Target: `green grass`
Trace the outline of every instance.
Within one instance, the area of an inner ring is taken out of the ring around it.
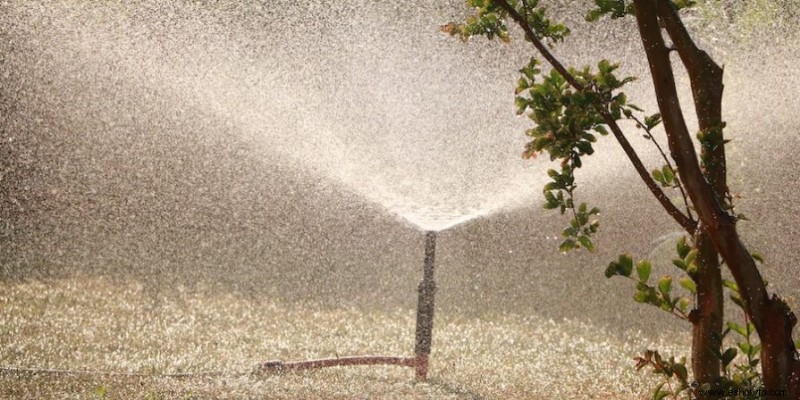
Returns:
[[[278,375],[252,373],[257,362],[274,359],[291,360],[369,354],[411,356],[413,351],[414,310],[388,310],[382,313],[287,304],[269,298],[238,296],[205,288],[176,287],[171,292],[155,295],[136,281],[116,281],[100,278],[72,278],[52,282],[0,283],[0,383],[0,398],[175,399],[236,398],[298,399],[642,399],[653,384],[652,376],[632,370],[632,356],[647,347],[669,352],[687,353],[666,340],[650,341],[636,337],[611,337],[594,327],[572,321],[555,321],[515,315],[489,315],[475,319],[443,314],[436,315],[430,382],[415,383],[412,369],[405,367],[339,367]],[[14,368],[52,370],[39,372],[10,370]],[[198,374],[181,377],[164,375],[182,373]],[[99,373],[78,373],[74,371],[94,371]]]

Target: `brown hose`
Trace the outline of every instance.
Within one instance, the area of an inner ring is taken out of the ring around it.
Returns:
[[[339,358],[284,362],[279,360],[263,362],[260,366],[260,370],[265,370],[278,372],[292,370],[300,370],[313,369],[337,366],[366,365],[395,365],[413,367],[417,366],[417,359],[408,357],[374,356],[349,356]]]

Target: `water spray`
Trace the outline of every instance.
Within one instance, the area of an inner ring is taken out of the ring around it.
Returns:
[[[375,356],[350,356],[327,359],[322,359],[286,362],[277,360],[264,362],[259,365],[259,370],[273,372],[282,372],[292,370],[301,370],[314,369],[337,366],[360,365],[395,365],[411,367],[415,368],[417,380],[427,380],[427,375],[431,348],[436,286],[434,280],[436,231],[427,231],[424,250],[425,254],[422,279],[418,287],[418,298],[415,343],[415,357]]]

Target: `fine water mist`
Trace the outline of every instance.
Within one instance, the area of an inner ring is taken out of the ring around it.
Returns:
[[[322,9],[310,4],[268,4],[244,6],[232,11],[197,5],[166,6],[146,2],[137,6],[98,4],[83,7],[45,10],[43,18],[59,19],[58,29],[31,32],[42,44],[59,48],[49,68],[66,71],[81,62],[86,73],[95,74],[97,69],[110,68],[128,85],[144,86],[151,94],[177,100],[169,105],[176,114],[194,110],[209,114],[228,126],[262,156],[265,164],[290,164],[300,170],[312,170],[423,229],[441,229],[529,198],[537,191],[538,168],[520,157],[524,137],[519,133],[524,125],[514,119],[511,98],[514,69],[501,68],[494,56],[492,65],[485,61],[489,46],[468,47],[441,34],[433,17],[448,18],[435,8],[408,10],[375,4],[365,9],[331,4]],[[392,25],[380,15],[394,15],[410,25]],[[125,93],[104,93],[117,98]],[[96,13],[102,17],[86,18]]]
[[[292,1],[248,2],[180,2],[136,1],[38,4],[17,1],[5,6],[2,29],[3,151],[18,162],[1,183],[8,184],[4,233],[16,247],[5,257],[29,270],[94,265],[104,271],[143,268],[148,279],[163,280],[165,271],[187,268],[183,280],[213,270],[211,281],[226,281],[294,299],[321,295],[347,303],[340,290],[369,295],[365,303],[398,295],[400,305],[410,305],[418,274],[423,230],[447,230],[440,239],[442,306],[465,312],[502,309],[565,318],[594,318],[601,324],[618,324],[625,319],[618,310],[641,312],[623,296],[611,297],[585,290],[588,280],[611,293],[630,290],[623,282],[602,280],[602,266],[619,253],[631,251],[642,257],[668,250],[674,227],[645,189],[612,138],[603,139],[578,175],[578,199],[603,208],[599,253],[563,256],[555,250],[566,219],[541,209],[541,190],[550,164],[545,156],[533,161],[521,159],[528,120],[514,115],[513,91],[518,71],[532,54],[523,39],[509,45],[477,39],[465,44],[440,32],[439,26],[465,16],[463,1],[432,3]],[[711,35],[700,41],[727,67],[724,118],[728,123],[731,188],[741,195],[738,205],[755,222],[742,225],[748,240],[767,256],[767,273],[783,276],[798,252],[796,219],[798,130],[791,118],[798,108],[800,70],[791,45],[724,44],[727,37]],[[632,21],[615,21],[601,31],[582,22],[581,14],[560,3],[552,11],[562,14],[576,32],[555,52],[576,65],[593,64],[602,58],[622,61],[621,74],[642,77],[626,91],[633,102],[655,113],[652,92]],[[651,169],[661,165],[656,151],[628,124],[630,138]],[[688,85],[681,81],[684,108],[690,108]],[[777,289],[797,293],[789,281],[776,283]],[[585,292],[586,304],[564,296]]]
[[[530,121],[514,114],[514,85],[532,51],[516,30],[511,45],[475,38],[466,44],[441,32],[440,25],[465,18],[464,0],[431,1],[225,0],[0,2],[0,397],[63,398],[67,397],[306,398],[638,398],[658,384],[634,368],[632,359],[645,348],[677,356],[689,354],[689,325],[634,302],[631,281],[603,277],[604,267],[621,253],[653,260],[653,276],[677,273],[670,263],[680,231],[644,186],[613,138],[601,138],[578,172],[576,200],[602,209],[596,253],[557,251],[568,216],[542,209],[542,187],[553,164],[544,156],[532,161],[521,158]],[[781,24],[779,2],[714,1],[686,16],[691,31],[726,71],[724,104],[729,180],[737,211],[750,219],[737,225],[748,248],[764,254],[763,275],[794,310],[800,309],[800,276],[796,272],[800,228],[800,134],[795,117],[800,106],[800,50],[794,26]],[[629,99],[650,114],[656,111],[648,68],[631,18],[590,26],[582,17],[592,2],[545,1],[553,18],[567,22],[574,33],[553,51],[569,65],[595,65],[602,58],[621,62],[619,75],[640,77],[625,89]],[[413,382],[411,372],[388,366],[335,368],[307,374],[253,375],[255,363],[369,355],[411,356],[418,288],[429,286],[434,268],[436,298],[430,382]],[[662,157],[631,123],[624,130],[648,168],[659,168]],[[689,86],[676,58],[674,66],[689,128],[696,129]],[[742,13],[757,2],[763,9]]]

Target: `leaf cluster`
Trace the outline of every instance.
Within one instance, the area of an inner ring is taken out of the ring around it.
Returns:
[[[678,283],[687,293],[683,295],[673,295],[673,279],[671,275],[664,275],[652,286],[649,281],[653,267],[649,261],[642,260],[635,264],[630,254],[621,255],[609,264],[605,272],[606,277],[621,276],[634,280],[636,284],[636,291],[633,298],[639,303],[652,305],[684,320],[688,320],[691,313],[689,296],[696,296],[697,251],[683,235],[676,243],[676,257],[672,261],[673,266],[686,274],[679,279]],[[722,347],[711,349],[715,356],[720,360],[723,371],[723,378],[713,384],[713,389],[729,393],[751,393],[762,387],[759,354],[762,346],[757,341],[755,326],[747,320],[738,287],[735,282],[724,279],[723,286],[729,293],[730,300],[741,309],[745,319],[744,324],[734,321],[726,321],[726,327],[718,339],[720,344],[725,343],[728,336],[734,334],[733,345],[723,349]],[[689,382],[684,357],[677,361],[672,357],[665,361],[657,351],[647,350],[643,355],[635,358],[637,371],[649,365],[652,372],[664,377],[664,381],[655,388],[652,399],[662,399],[668,397],[676,399],[680,398],[695,399],[698,391],[712,389],[710,385],[700,386],[693,382]],[[764,259],[755,252],[752,256],[760,262]],[[677,380],[677,387],[669,382]],[[635,269],[636,276],[632,277]]]
[[[561,74],[554,70],[547,74],[542,74],[537,59],[531,59],[529,63],[520,70],[521,76],[517,82],[515,103],[518,115],[526,114],[537,125],[527,131],[527,135],[533,138],[526,146],[524,157],[531,158],[544,151],[548,152],[551,160],[566,159],[577,168],[582,167],[581,156],[594,154],[592,143],[596,142],[596,134],[607,135],[608,131],[600,107],[607,107],[613,117],[618,120],[631,107],[624,93],[613,92],[636,78],[630,77],[619,79],[614,72],[619,66],[605,60],[599,61],[597,73],[586,67],[582,70],[569,70],[584,90],[576,90],[569,85]]]
[[[548,40],[551,44],[563,40],[570,32],[564,25],[552,22],[546,15],[538,0],[466,0],[474,12],[465,23],[448,23],[442,30],[465,41],[476,35],[509,41],[509,32],[505,21],[511,17],[524,28],[527,40],[532,41],[554,68],[544,73],[537,58],[533,58],[521,68],[515,91],[515,102],[518,115],[526,115],[535,125],[525,132],[532,139],[524,146],[523,158],[534,158],[546,151],[551,161],[560,161],[560,170],[551,169],[547,172],[551,179],[544,187],[545,209],[557,209],[563,214],[568,211],[573,214],[569,226],[562,231],[563,240],[559,249],[564,252],[578,247],[593,251],[592,235],[598,231],[599,223],[596,218],[600,210],[575,201],[575,171],[583,166],[584,158],[593,154],[597,136],[608,136],[610,119],[632,118],[634,111],[643,111],[628,101],[626,95],[618,90],[636,78],[616,76],[619,65],[602,59],[594,68],[586,66],[581,69],[563,67],[544,51],[540,42]],[[619,2],[605,0],[596,2],[598,9],[613,13]],[[656,126],[659,117],[646,117],[648,126]]]
[[[491,40],[496,37],[505,42],[510,42],[508,29],[505,23],[506,13],[497,2],[489,0],[467,0],[467,6],[474,9],[475,13],[467,18],[466,22],[462,24],[456,23],[449,23],[440,28],[445,32],[451,35],[460,37],[464,42],[475,36],[485,36]],[[562,41],[571,32],[565,25],[553,22],[546,15],[544,7],[538,7],[539,0],[511,0],[507,2],[522,14],[533,31],[541,38],[546,38],[554,42]]]
[[[729,297],[742,311],[745,316],[744,325],[730,320],[726,322],[726,327],[722,334],[723,339],[731,333],[735,333],[736,337],[735,347],[730,347],[724,350],[714,349],[715,354],[721,361],[724,374],[723,387],[727,389],[735,389],[739,391],[751,391],[762,387],[761,372],[759,368],[760,362],[759,356],[761,349],[761,344],[756,342],[756,333],[754,324],[748,320],[744,310],[738,287],[733,281],[723,280],[723,286],[730,291]],[[740,362],[735,364],[731,363],[740,355]]]
[[[595,250],[595,246],[590,237],[599,230],[599,221],[590,217],[599,215],[600,211],[596,206],[587,211],[588,207],[585,203],[581,203],[570,222],[570,225],[562,231],[562,237],[565,238],[558,249],[563,252],[582,247],[591,252]]]
[[[462,24],[449,23],[441,27],[441,30],[453,36],[459,36],[463,41],[467,41],[471,36],[485,36],[490,40],[497,37],[506,42],[510,41],[508,30],[503,18],[504,14],[501,7],[493,1],[477,0],[468,0],[467,5],[475,10],[475,14],[468,17],[466,23]]]
[[[629,0],[594,0],[595,7],[588,12],[585,18],[587,21],[592,22],[601,18],[602,16],[607,15],[612,19],[622,18],[628,15],[633,15],[635,11],[633,2]],[[672,0],[672,5],[678,10],[692,7],[696,5],[696,1],[690,0]]]
[[[664,376],[666,379],[657,386],[653,394],[652,399],[657,400],[661,400],[669,396],[676,398],[682,393],[689,393],[691,386],[688,380],[688,370],[686,366],[686,357],[681,357],[677,362],[673,356],[665,360],[657,350],[646,350],[642,356],[635,357],[636,367],[637,371],[647,366],[651,367],[653,373]],[[678,380],[678,387],[674,388],[670,385],[673,378]]]
[[[593,234],[598,231],[600,210],[575,201],[575,171],[583,166],[584,158],[593,154],[598,135],[607,136],[611,130],[635,165],[638,160],[616,122],[622,118],[634,121],[638,128],[645,130],[644,137],[654,143],[666,164],[651,171],[649,182],[647,170],[637,165],[637,170],[656,196],[686,230],[691,232],[695,224],[690,203],[683,188],[680,174],[651,133],[662,121],[661,114],[644,115],[641,121],[638,116],[645,111],[628,101],[621,88],[636,78],[616,76],[619,65],[603,59],[593,68],[587,66],[582,69],[566,68],[542,44],[562,41],[569,33],[569,29],[550,20],[537,0],[467,0],[468,5],[476,11],[464,24],[451,23],[441,27],[444,31],[465,41],[476,34],[509,42],[509,33],[505,21],[509,17],[522,26],[527,38],[553,67],[550,71],[542,71],[539,61],[533,57],[521,70],[515,91],[516,114],[527,116],[535,125],[525,132],[531,139],[525,146],[523,158],[535,158],[546,151],[551,161],[560,161],[560,170],[548,169],[549,182],[544,186],[545,208],[573,214],[568,227],[562,231],[563,240],[559,248],[563,252],[579,248],[594,251]],[[636,290],[632,298],[637,302],[654,306],[683,320],[689,320],[692,314],[691,303],[697,297],[698,250],[683,237],[676,244],[677,257],[671,263],[680,271],[676,280],[672,274],[665,274],[653,282],[651,278],[653,269],[650,261],[642,260],[635,263],[632,256],[625,254],[609,264],[605,271],[607,277],[619,275],[635,281]],[[725,377],[714,388],[751,388],[760,382],[759,361],[756,357],[761,347],[751,341],[752,323],[741,325],[729,321],[723,335],[719,338],[720,348],[726,335],[734,332],[739,340],[734,347],[714,350],[725,370]],[[674,357],[665,360],[657,351],[648,351],[636,359],[638,370],[650,365],[654,373],[664,376],[666,380],[656,388],[653,399],[661,399],[667,396],[695,398],[697,385],[690,384],[685,358],[676,361]],[[594,0],[595,7],[588,12],[586,19],[593,22],[607,15],[614,20],[635,13],[633,2],[629,0]],[[724,144],[721,126],[701,133],[697,136],[703,148],[712,150]],[[679,189],[686,207],[685,216],[668,201],[657,184],[664,188]],[[735,304],[744,307],[735,284],[726,281],[725,286]],[[694,6],[693,0],[672,0],[671,4],[677,10]],[[718,160],[705,153],[701,155],[702,166],[708,167]],[[677,388],[669,382],[678,379]]]
[[[562,252],[582,247],[592,251],[595,247],[590,238],[599,229],[599,222],[591,217],[599,215],[600,210],[582,203],[576,210],[574,200],[575,180],[574,171],[583,166],[583,157],[594,154],[593,143],[597,142],[597,135],[608,136],[608,130],[601,110],[609,110],[613,118],[620,119],[630,106],[624,94],[614,92],[635,78],[629,77],[621,79],[614,74],[619,65],[603,60],[598,63],[596,72],[587,67],[582,70],[569,69],[570,74],[580,83],[582,90],[577,90],[569,84],[563,76],[553,69],[550,73],[542,73],[537,60],[533,58],[520,70],[521,76],[517,82],[515,102],[518,116],[524,114],[536,124],[525,132],[532,140],[527,143],[522,157],[534,158],[543,152],[548,152],[550,160],[560,160],[561,172],[551,169],[547,172],[552,181],[544,186],[545,209],[559,209],[562,214],[569,209],[574,214],[570,224],[561,234],[565,239],[559,247]]]
[[[595,0],[596,7],[588,12],[585,18],[587,21],[592,22],[597,20],[604,15],[608,15],[613,19],[621,18],[627,15],[633,15],[634,11],[633,3],[629,1],[619,0]]]
[[[663,275],[658,281],[651,285],[649,280],[652,272],[652,263],[647,260],[640,260],[635,266],[637,277],[631,277],[634,267],[633,258],[629,254],[619,255],[618,260],[610,262],[605,271],[606,278],[619,275],[636,281],[636,291],[633,298],[636,302],[655,306],[676,316],[681,319],[688,319],[690,302],[689,298],[683,295],[676,295],[672,293],[673,285],[673,275]],[[679,280],[680,286],[693,293],[696,291],[694,282],[685,276]]]

